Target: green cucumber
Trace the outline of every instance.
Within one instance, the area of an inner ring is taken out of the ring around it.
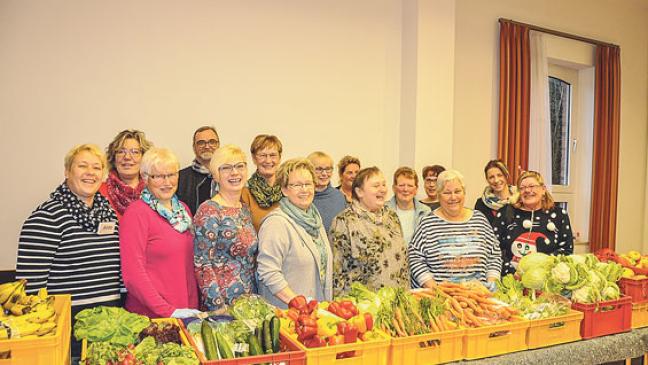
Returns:
[[[255,356],[259,355],[263,355],[264,353],[259,342],[257,337],[253,334],[250,334],[248,339],[249,349],[250,355]]]
[[[279,353],[280,347],[280,320],[276,316],[271,319],[270,324],[271,333],[272,345],[272,349],[274,353]]]
[[[232,349],[230,345],[222,334],[218,332],[216,332],[215,336],[219,351],[222,359],[230,359],[234,358],[234,354]]]
[[[263,327],[262,331],[263,339],[263,348],[266,354],[272,354],[273,352],[272,341],[271,337],[270,324],[270,320],[267,319],[263,321]]]
[[[204,345],[205,352],[205,356],[207,360],[218,360],[218,350],[216,342],[213,335],[211,327],[207,321],[203,321],[201,327],[201,335]]]

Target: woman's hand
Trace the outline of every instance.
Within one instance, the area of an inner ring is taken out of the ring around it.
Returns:
[[[435,280],[433,279],[427,281],[421,285],[425,288],[433,289],[437,287],[437,284]]]

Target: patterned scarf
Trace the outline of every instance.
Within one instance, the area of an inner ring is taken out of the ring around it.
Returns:
[[[269,186],[266,180],[256,171],[250,178],[247,183],[251,194],[259,205],[261,207],[265,209],[271,207],[275,203],[281,200],[282,196],[281,187],[277,184],[273,186]]]
[[[307,232],[312,238],[320,254],[320,281],[325,288],[326,284],[326,273],[328,269],[328,253],[326,249],[325,243],[320,234],[320,229],[322,225],[322,219],[317,209],[312,203],[306,211],[305,211],[292,204],[287,197],[283,197],[280,201],[280,209]]]
[[[193,159],[191,166],[191,169],[203,175],[205,175],[209,178],[211,183],[210,188],[210,196],[212,197],[218,193],[219,187],[218,182],[214,181],[208,168],[199,163],[197,159]]]
[[[141,199],[162,217],[166,219],[172,226],[175,230],[181,233],[185,231],[191,227],[191,219],[187,211],[175,195],[173,197],[171,201],[172,209],[170,210],[160,203],[158,199],[146,188],[141,192]]]
[[[520,194],[516,186],[508,186],[509,192],[509,197],[506,199],[501,199],[493,192],[491,187],[487,186],[484,191],[482,196],[482,200],[486,206],[493,210],[499,210],[503,207],[508,204],[515,204],[519,198]]]
[[[54,192],[50,195],[51,199],[60,202],[73,217],[82,227],[86,232],[97,232],[100,222],[116,222],[117,218],[107,199],[98,192],[94,194],[93,203],[92,207],[88,207],[85,202],[81,201],[69,188],[67,181],[59,185]]]
[[[381,225],[385,224],[385,220],[387,216],[385,213],[385,208],[384,206],[376,212],[372,212],[365,208],[357,201],[353,200],[351,204],[352,209],[360,216],[364,216],[369,221],[376,225]]]
[[[133,188],[122,181],[119,176],[116,170],[111,170],[106,181],[108,197],[111,202],[118,213],[123,215],[127,207],[134,201],[139,199],[142,191],[146,185],[143,179],[139,179],[139,182],[136,188]]]

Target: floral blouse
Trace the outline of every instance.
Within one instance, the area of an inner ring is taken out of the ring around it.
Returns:
[[[333,253],[333,288],[334,296],[338,296],[349,292],[352,282],[359,282],[374,290],[384,286],[395,286],[409,288],[410,284],[406,248],[398,218],[395,212],[385,207],[376,213],[369,212],[355,201],[335,217],[332,223],[329,236],[331,241]]]
[[[199,307],[203,310],[214,310],[231,303],[234,299],[243,294],[256,293],[257,289],[255,274],[258,245],[257,234],[253,226],[250,212],[245,204],[240,208],[225,207],[212,200],[207,200],[199,206],[194,218],[194,261],[195,271],[201,295]]]

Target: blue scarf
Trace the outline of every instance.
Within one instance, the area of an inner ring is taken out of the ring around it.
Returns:
[[[178,200],[177,196],[174,195],[171,201],[172,209],[170,210],[160,203],[158,199],[146,188],[141,192],[141,199],[162,217],[166,219],[176,231],[182,233],[191,227],[191,219],[183,204]]]

